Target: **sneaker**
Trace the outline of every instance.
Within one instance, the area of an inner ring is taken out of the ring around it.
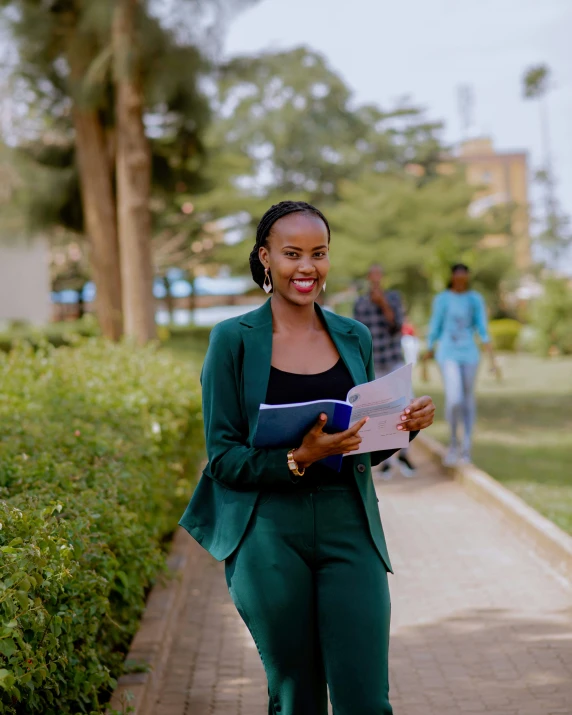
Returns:
[[[410,461],[406,455],[400,453],[397,459],[398,459],[400,469],[403,476],[409,478],[415,476],[415,468]]]
[[[458,454],[456,448],[450,448],[447,453],[444,457],[442,461],[443,466],[447,468],[453,468],[457,466],[458,462]]]
[[[380,464],[378,469],[378,473],[381,478],[385,480],[392,480],[392,466],[389,461],[385,461]]]
[[[472,461],[471,457],[469,453],[464,452],[461,456],[459,460],[459,464],[462,465],[471,465]]]

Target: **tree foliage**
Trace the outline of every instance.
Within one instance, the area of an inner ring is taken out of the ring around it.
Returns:
[[[349,89],[338,74],[330,68],[321,54],[303,47],[285,52],[266,52],[253,57],[241,57],[233,60],[219,70],[214,99],[216,115],[215,140],[227,152],[247,157],[247,171],[238,177],[239,185],[254,192],[287,194],[304,192],[310,201],[330,203],[339,198],[339,183],[371,171],[383,172],[400,171],[407,163],[417,163],[432,174],[442,147],[438,139],[441,124],[427,121],[418,109],[405,105],[387,113],[372,105],[356,106]]]
[[[533,325],[537,328],[538,338],[538,346],[543,354],[550,354],[553,350],[565,354],[572,355],[572,291],[568,280],[563,278],[552,278],[544,282],[544,295],[536,301],[533,307]]]
[[[38,3],[31,0],[22,2],[4,0],[3,5],[19,12],[11,23],[12,36],[18,45],[19,62],[15,70],[21,87],[25,87],[28,109],[26,131],[19,139],[19,152],[47,171],[41,189],[29,193],[26,208],[33,228],[44,228],[51,223],[79,232],[85,229],[79,194],[75,137],[71,113],[71,99],[76,98],[81,104],[96,108],[107,133],[109,152],[115,153],[115,122],[112,85],[111,24],[114,3],[109,0],[93,3]],[[152,148],[155,205],[162,205],[178,188],[196,192],[203,185],[200,173],[205,157],[202,136],[210,118],[209,102],[200,85],[210,63],[197,45],[181,45],[159,18],[147,13],[142,16],[140,29],[147,132]],[[79,55],[86,66],[85,74],[77,80],[71,76],[68,57],[71,52]],[[74,23],[69,38],[62,30],[66,23]],[[5,10],[4,21],[9,17]]]
[[[152,323],[151,277],[135,280],[137,272],[151,274],[147,235],[150,222],[142,216],[152,208],[163,210],[176,190],[198,191],[204,155],[201,136],[209,117],[209,105],[200,83],[210,63],[199,46],[201,36],[212,39],[231,11],[245,5],[244,0],[208,0],[178,3],[189,8],[186,27],[171,25],[165,15],[166,6],[153,2],[103,0],[97,3],[69,0],[41,3],[34,0],[2,0],[2,18],[18,48],[18,63],[14,71],[28,107],[28,131],[20,133],[21,152],[49,171],[46,192],[27,193],[26,213],[43,228],[50,224],[88,233],[92,246],[93,271],[98,290],[99,312],[105,334],[117,338],[121,329],[117,319],[123,304],[128,332]],[[149,154],[155,180],[154,201],[149,202],[149,189],[141,177],[150,171],[129,173],[127,169]],[[130,31],[117,35],[120,18],[129,19]],[[118,271],[120,260],[117,237],[122,245],[121,257],[122,279]],[[126,195],[118,207],[117,191]],[[154,141],[154,151],[148,149],[148,137]],[[150,330],[145,330],[137,337],[144,340]],[[141,312],[143,293],[147,307]],[[138,211],[126,210],[138,204]],[[143,113],[147,130],[143,133]],[[114,172],[117,163],[117,182]]]
[[[462,258],[483,264],[483,282],[498,286],[499,276],[507,269],[507,258],[498,251],[485,251],[485,261],[476,247],[491,225],[469,217],[467,212],[474,193],[459,172],[444,176],[442,168],[446,148],[440,138],[441,124],[428,120],[422,111],[407,104],[387,112],[373,105],[357,105],[344,81],[331,69],[321,55],[304,47],[286,52],[269,52],[235,59],[220,69],[213,102],[215,121],[207,136],[225,179],[223,189],[199,198],[196,205],[208,206],[237,217],[236,235],[248,239],[215,251],[216,260],[230,264],[237,272],[248,272],[248,256],[255,223],[270,204],[285,198],[305,200],[318,204],[328,215],[333,229],[331,286],[335,290],[364,275],[371,261],[383,262],[392,283],[403,291],[410,302],[426,298],[427,292],[441,288],[450,263]],[[490,254],[494,253],[497,272],[491,270]]]
[[[540,64],[529,68],[525,73],[523,79],[523,94],[526,99],[536,99],[545,95],[549,88],[550,76],[550,70],[548,66],[544,64]]]

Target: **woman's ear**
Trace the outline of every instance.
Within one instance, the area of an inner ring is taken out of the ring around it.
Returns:
[[[269,252],[267,247],[262,245],[259,249],[259,258],[264,268],[269,268]]]

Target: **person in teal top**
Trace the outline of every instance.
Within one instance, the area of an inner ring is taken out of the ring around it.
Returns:
[[[202,372],[203,411],[208,463],[180,523],[217,560],[224,560],[228,589],[258,648],[268,679],[269,715],[328,715],[328,692],[336,715],[390,715],[388,660],[390,603],[387,572],[392,571],[370,469],[397,450],[354,455],[361,441],[359,431],[367,418],[344,432],[329,435],[325,415],[321,415],[300,443],[265,450],[253,447],[260,403],[280,404],[325,399],[344,399],[351,386],[375,379],[371,332],[362,323],[321,309],[316,299],[325,288],[329,265],[330,228],[322,212],[307,203],[288,201],[272,206],[261,219],[250,261],[254,281],[272,297],[260,308],[214,327]],[[435,408],[429,396],[414,399],[403,412],[396,428],[415,434],[432,423]],[[340,473],[319,464],[326,456],[346,453]]]
[[[484,299],[478,292],[469,289],[469,267],[459,263],[452,267],[449,287],[434,298],[428,336],[428,358],[435,356],[443,377],[445,390],[446,418],[450,426],[451,434],[450,448],[444,459],[445,466],[455,466],[458,462],[471,463],[472,433],[476,415],[475,384],[480,357],[480,351],[475,339],[476,334],[489,353],[493,371],[497,371],[487,327],[488,321]],[[463,421],[464,433],[462,443],[458,440],[459,421]]]

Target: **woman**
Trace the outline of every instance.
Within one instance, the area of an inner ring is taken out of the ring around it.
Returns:
[[[316,300],[325,287],[329,266],[330,227],[321,212],[306,203],[285,201],[271,207],[261,220],[250,260],[253,279],[273,297],[260,308],[214,327],[202,374],[204,422],[209,462],[180,524],[218,560],[226,560],[226,577],[232,599],[254,638],[268,677],[270,715],[327,715],[327,685],[336,715],[384,715],[390,713],[387,663],[390,607],[387,576],[390,565],[371,476],[370,454],[346,457],[341,473],[315,463],[325,457],[357,450],[364,420],[340,434],[327,434],[324,414],[299,445],[277,449],[255,449],[252,445],[260,403],[289,403],[327,398],[344,399],[352,386],[373,378],[372,342],[370,332],[356,321],[321,310]],[[402,415],[399,429],[410,431],[430,426],[435,408],[428,396],[413,401]],[[393,450],[377,454],[377,460],[389,458]]]
[[[443,461],[444,465],[450,467],[460,463],[471,463],[472,434],[476,413],[474,390],[480,355],[475,339],[476,332],[489,354],[492,371],[498,372],[487,328],[487,318],[484,300],[478,292],[469,289],[469,267],[460,263],[452,266],[449,287],[434,298],[429,330],[427,359],[433,357],[435,343],[438,343],[436,358],[442,374],[445,390],[446,416],[451,432],[450,447]],[[462,420],[464,427],[463,440],[459,451],[458,424]]]

